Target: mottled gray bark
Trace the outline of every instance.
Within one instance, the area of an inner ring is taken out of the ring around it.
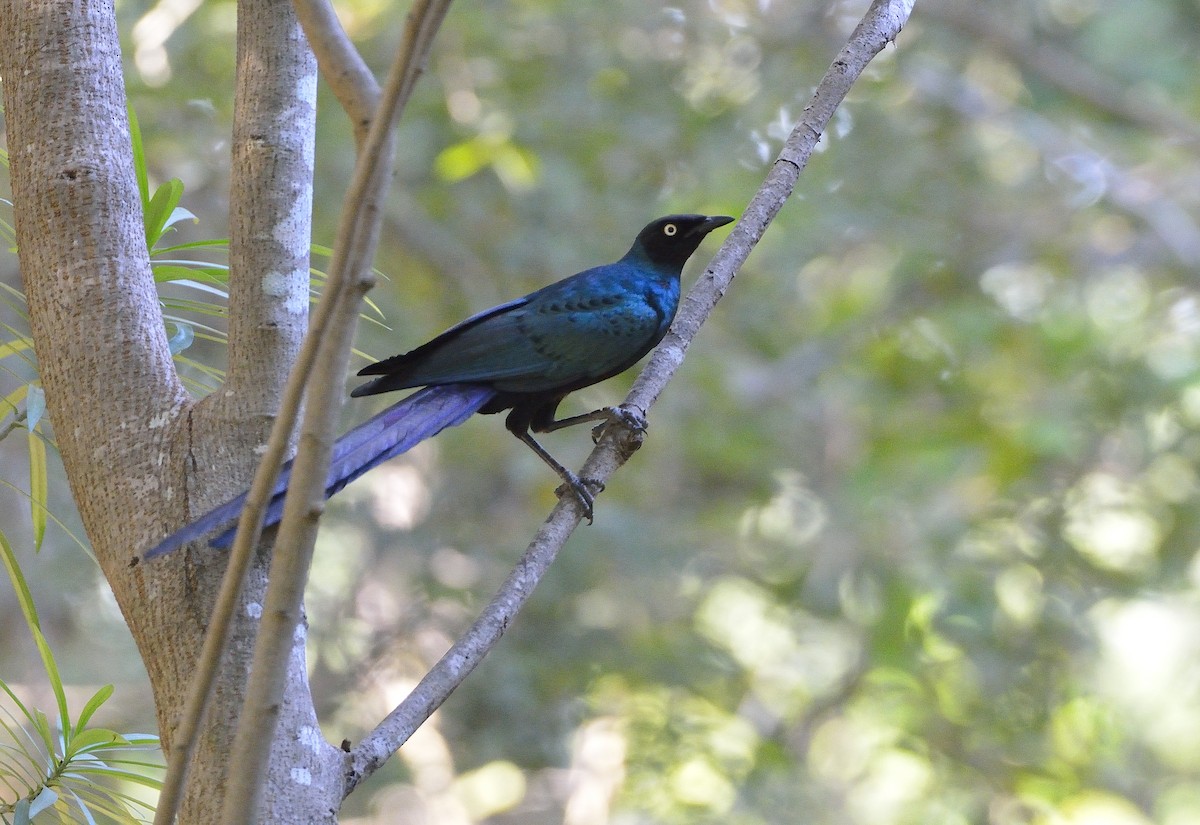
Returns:
[[[88,536],[151,676],[163,744],[169,747],[222,572],[223,557],[211,552],[183,553],[157,564],[130,565],[134,555],[187,519],[245,486],[272,422],[281,387],[306,325],[316,66],[287,0],[249,0],[239,6],[238,81],[231,204],[231,272],[230,369],[225,387],[193,405],[174,372],[147,254],[127,124],[119,45],[112,0],[0,0],[0,58],[20,262],[49,416]],[[295,636],[286,692],[263,797],[263,822],[334,821],[341,796],[340,753],[321,738],[306,685],[302,628]],[[213,822],[221,809],[228,749],[241,700],[265,582],[265,559],[250,576],[183,800],[180,822]]]

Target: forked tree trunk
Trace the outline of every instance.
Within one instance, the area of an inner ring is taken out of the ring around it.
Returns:
[[[226,386],[200,403],[191,403],[174,371],[148,258],[128,132],[119,44],[112,0],[0,0],[0,60],[20,262],[49,417],[87,534],[129,626],[151,679],[164,747],[169,747],[224,566],[220,553],[182,553],[150,564],[130,565],[134,556],[175,527],[245,486],[275,414],[278,395],[306,324],[316,67],[287,0],[244,0],[240,4],[231,222],[230,368]],[[303,628],[297,635],[260,821],[287,823],[334,821],[342,797],[341,754],[321,738],[305,677]],[[180,822],[211,823],[219,817],[228,750],[241,700],[265,579],[265,558],[252,573],[184,798]]]

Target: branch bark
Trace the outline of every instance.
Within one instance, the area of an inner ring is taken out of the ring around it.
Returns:
[[[649,410],[681,364],[689,344],[729,286],[737,272],[789,196],[830,118],[871,60],[898,36],[912,12],[914,0],[875,0],[826,73],[767,176],[709,266],[683,300],[675,322],[632,387],[623,405],[644,413]],[[448,697],[501,638],[584,515],[576,496],[562,497],[536,534],[522,558],[474,624],[431,669],[407,698],[350,752],[345,794],[378,769]],[[610,425],[580,471],[580,476],[605,481],[640,447],[641,435],[619,425]]]
[[[287,368],[296,358],[307,321],[317,66],[288,0],[257,0],[240,4],[238,19],[238,51],[231,190],[229,371],[223,388],[195,405],[181,434],[191,467],[183,472],[193,491],[187,497],[200,513],[243,485],[276,417]],[[246,552],[226,569],[198,659],[184,682],[188,690],[176,728],[163,728],[170,761],[155,822],[172,822],[182,801],[184,821],[211,821],[226,787],[226,763],[246,685],[250,646],[258,629],[256,618],[265,588],[267,560]],[[279,766],[268,782],[268,819],[283,822],[308,817],[313,810],[332,809],[328,794],[336,779],[335,749],[311,735],[275,740]],[[289,725],[298,730],[319,731],[305,675],[303,639],[293,639],[293,661],[287,684]],[[214,556],[201,559],[210,605],[222,569]],[[182,793],[187,766],[198,746],[197,764],[209,768]],[[215,684],[223,700],[217,713],[202,726],[202,718]],[[277,469],[291,443],[292,421],[286,422],[273,467]],[[303,766],[310,780],[297,789],[285,764]],[[244,597],[241,588],[252,560],[255,564]],[[229,636],[238,641],[225,651]]]
[[[369,68],[345,33],[329,0],[294,0],[294,7],[317,59],[321,74],[352,122],[356,141],[361,152],[381,94],[379,86]]]
[[[384,195],[391,176],[394,125],[424,68],[426,56],[451,0],[418,0],[409,16],[402,46],[390,72],[379,110],[375,113],[347,195],[320,315],[329,325],[311,330],[308,338],[317,342],[312,372],[300,363],[292,375],[296,384],[310,378],[309,406],[275,548],[275,555],[241,723],[233,746],[232,763],[235,767],[223,810],[224,823],[243,822],[247,811],[256,811],[270,742],[274,737],[289,662],[295,659],[290,648],[301,621],[301,604],[320,515],[324,505],[324,485],[342,397],[341,378],[345,374],[361,299],[374,282],[370,267],[378,240]],[[261,516],[245,513],[238,533],[245,533],[247,518],[261,523]]]

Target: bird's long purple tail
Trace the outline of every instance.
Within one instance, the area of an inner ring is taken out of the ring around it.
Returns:
[[[403,453],[446,428],[460,424],[484,406],[495,394],[494,390],[480,385],[454,384],[424,388],[398,402],[346,433],[333,446],[330,469],[326,480],[325,497],[330,497],[371,469],[388,460]],[[210,542],[211,546],[224,549],[231,545],[236,532],[236,523],[246,500],[245,492],[175,532],[143,555],[147,560],[169,553],[222,527],[227,527]],[[292,467],[290,460],[282,468],[264,515],[264,528],[277,524],[281,518]]]

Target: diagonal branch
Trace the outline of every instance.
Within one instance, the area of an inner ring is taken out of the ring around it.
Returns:
[[[356,142],[361,150],[381,95],[378,83],[342,27],[330,0],[292,0],[295,10],[317,60],[319,71],[353,124]]]
[[[231,759],[230,781],[221,820],[232,825],[258,809],[263,776],[279,713],[293,640],[301,619],[300,608],[324,498],[324,485],[342,397],[341,390],[361,299],[373,283],[371,265],[379,234],[383,201],[391,174],[394,123],[410,98],[434,38],[447,11],[451,0],[417,0],[408,17],[403,43],[390,72],[379,108],[372,122],[346,198],[330,272],[330,285],[319,315],[330,305],[328,327],[309,334],[319,342],[309,379],[308,407],[279,532],[245,701]]]
[[[831,116],[870,61],[896,38],[912,12],[914,0],[875,0],[830,67],[765,180],[709,266],[684,299],[674,324],[631,389],[624,405],[647,412],[681,364],[689,344],[728,287],[736,273],[789,196]],[[445,700],[498,641],[581,520],[582,508],[575,496],[564,495],[538,531],[520,561],[474,624],[426,675],[408,697],[350,752],[345,794],[380,767]],[[620,425],[611,425],[583,466],[580,476],[606,481],[638,448],[641,436]]]

